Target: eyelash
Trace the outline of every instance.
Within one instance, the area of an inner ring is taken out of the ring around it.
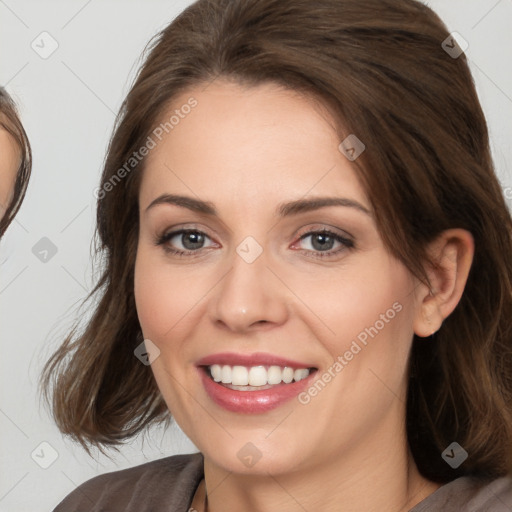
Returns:
[[[310,236],[319,234],[328,236],[332,238],[336,241],[342,244],[342,247],[335,251],[321,251],[301,250],[317,258],[328,258],[336,256],[340,252],[347,249],[354,249],[355,247],[354,241],[344,237],[332,231],[325,229],[321,230],[314,230],[303,234],[299,239],[299,242]],[[176,236],[182,234],[188,234],[192,233],[204,235],[204,236],[209,238],[207,234],[199,230],[193,229],[181,229],[171,232],[165,233],[157,238],[156,243],[157,246],[164,246],[165,251],[178,257],[195,256],[202,248],[195,250],[186,250],[184,251],[172,248],[166,243]]]

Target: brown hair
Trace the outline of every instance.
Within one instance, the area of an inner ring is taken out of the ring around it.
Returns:
[[[496,477],[512,471],[512,220],[491,162],[487,126],[464,54],[454,59],[441,46],[450,34],[436,14],[416,0],[199,0],[178,16],[153,42],[146,60],[122,106],[107,155],[101,182],[102,189],[146,139],[176,94],[220,76],[249,86],[270,82],[323,99],[337,121],[340,140],[353,132],[367,147],[355,163],[374,210],[378,229],[389,251],[426,284],[427,245],[446,228],[463,228],[472,233],[476,245],[474,261],[461,301],[432,339],[414,338],[411,354],[407,409],[408,440],[419,471],[429,479],[443,483],[465,474]],[[53,413],[61,431],[87,446],[112,445],[135,435],[151,423],[170,418],[149,366],[143,366],[132,352],[142,340],[134,300],[134,266],[138,234],[138,189],[144,161],[138,167],[99,197],[97,215],[100,249],[106,264],[92,296],[99,296],[92,317],[80,331],[74,330],[48,362],[42,380],[47,401],[52,394]],[[457,470],[447,466],[440,453],[455,440],[470,456]]]
[[[14,218],[20,207],[24,198],[30,177],[32,164],[32,157],[30,144],[27,136],[18,114],[16,106],[12,99],[3,87],[0,87],[0,127],[5,130],[12,136],[20,151],[21,156],[14,187],[14,196],[10,203],[6,208],[4,214],[0,220],[0,236],[1,238]]]

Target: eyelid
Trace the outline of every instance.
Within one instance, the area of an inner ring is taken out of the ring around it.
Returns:
[[[203,229],[195,227],[189,227],[186,225],[166,229],[160,234],[156,233],[155,240],[156,245],[160,245],[179,235],[190,232],[197,233],[203,235],[211,241],[212,241],[214,245],[218,245],[218,242],[215,242],[214,238]]]
[[[219,245],[209,233],[203,228],[188,224],[179,225],[168,228],[155,238],[155,245],[164,247],[167,252],[172,253],[177,256],[192,257],[201,255],[206,250]],[[296,249],[317,258],[333,258],[341,252],[356,248],[354,237],[345,231],[325,224],[313,224],[301,228],[296,240],[291,246],[293,248],[303,240],[311,236],[322,234],[332,238],[342,246],[337,249],[331,249],[324,251],[298,248]],[[180,249],[172,248],[166,245],[174,237],[185,234],[191,232],[198,233],[209,239],[213,245],[196,249]]]
[[[302,236],[307,235],[312,233],[323,232],[331,232],[336,235],[347,240],[353,241],[355,240],[353,235],[346,231],[336,227],[329,224],[320,224],[316,223],[314,224],[309,224],[301,228],[296,236],[300,239]]]
[[[203,226],[201,226],[196,223],[178,223],[178,224],[170,226],[158,231],[157,238],[160,238],[168,235],[169,234],[174,233],[181,231],[196,231],[202,233],[210,238],[214,238],[215,236],[211,234],[211,230]]]

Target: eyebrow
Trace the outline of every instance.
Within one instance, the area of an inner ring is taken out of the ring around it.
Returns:
[[[315,198],[295,200],[290,202],[280,204],[276,209],[276,214],[281,217],[295,215],[315,210],[326,207],[337,206],[353,208],[367,215],[371,216],[371,212],[361,204],[353,199],[338,197],[317,197]],[[218,216],[218,213],[213,203],[197,199],[187,196],[171,194],[163,194],[152,201],[146,209],[146,212],[157,205],[166,204],[170,204],[182,207],[200,213],[212,216]]]

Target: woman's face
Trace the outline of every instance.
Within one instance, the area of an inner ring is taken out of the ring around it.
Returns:
[[[218,79],[206,88],[198,87],[177,98],[161,122],[174,121],[152,135],[155,145],[150,151],[140,189],[140,233],[135,271],[135,298],[143,334],[157,356],[151,366],[162,395],[178,424],[210,461],[229,471],[275,474],[313,466],[358,453],[357,463],[367,465],[382,442],[404,443],[406,368],[413,332],[413,320],[418,310],[417,283],[404,266],[387,252],[377,230],[368,198],[358,180],[355,166],[338,148],[340,143],[325,113],[309,99],[271,84],[248,89]],[[310,202],[322,198],[335,199],[339,203],[321,207]],[[236,386],[253,383],[254,387],[229,389],[233,378]]]
[[[10,204],[13,198],[15,182],[20,161],[20,155],[19,150],[12,136],[4,129],[0,127],[0,218],[2,218]]]

